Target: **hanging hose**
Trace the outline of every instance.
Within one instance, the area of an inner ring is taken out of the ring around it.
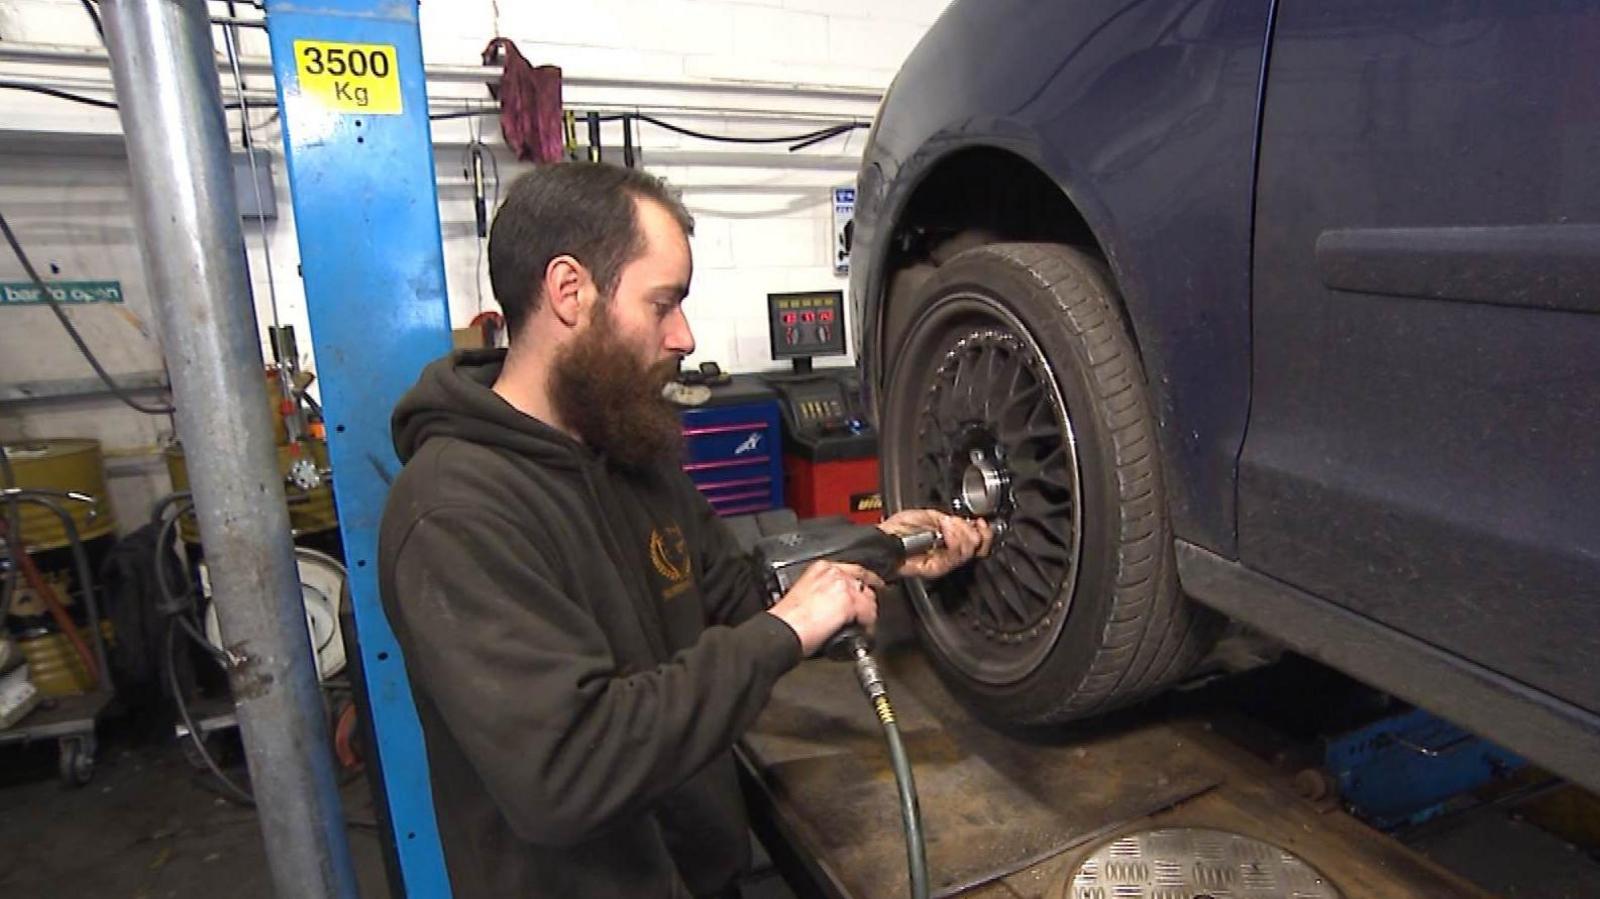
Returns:
[[[193,509],[192,495],[185,490],[164,496],[153,506],[152,519],[161,523],[155,546],[156,579],[161,598],[160,611],[167,615],[168,623],[164,631],[161,664],[165,681],[188,738],[200,759],[219,786],[224,799],[245,807],[256,807],[252,791],[228,776],[206,745],[202,733],[189,708],[177,670],[177,634],[180,629],[225,670],[235,662],[229,653],[210,642],[192,618],[195,584],[186,566],[179,566],[184,578],[181,591],[174,589],[169,570],[176,547],[178,522]],[[345,818],[346,827],[374,829],[377,825],[373,822]]]
[[[929,891],[927,861],[918,800],[910,763],[879,668],[863,637],[852,638],[850,649],[859,683],[870,701],[883,728],[898,789],[906,843],[911,895],[914,899],[928,899]]]
[[[205,745],[203,737],[193,718],[183,697],[182,686],[177,675],[175,656],[176,647],[175,636],[182,613],[170,617],[164,636],[163,666],[168,686],[172,691],[175,704],[188,735],[203,762],[222,787],[226,798],[241,805],[254,807],[253,795],[230,778],[217,763]]]
[[[187,735],[200,759],[219,784],[225,799],[246,806],[254,806],[253,794],[226,774],[205,745],[204,738],[189,709],[177,671],[177,631],[181,628],[190,639],[226,669],[231,662],[229,655],[206,639],[190,616],[194,606],[194,583],[185,565],[179,567],[184,576],[181,590],[174,587],[170,573],[176,547],[178,523],[194,507],[190,493],[180,491],[164,497],[156,503],[152,511],[152,519],[161,522],[154,548],[155,577],[161,598],[158,610],[169,617],[163,640],[162,667],[164,677]]]
[[[903,825],[905,831],[912,896],[916,899],[926,899],[929,895],[927,862],[917,794],[908,755],[886,694],[873,702],[883,727],[899,792]]]

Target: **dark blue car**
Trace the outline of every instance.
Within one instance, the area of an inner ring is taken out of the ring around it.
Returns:
[[[883,432],[885,496],[891,507],[953,503],[976,475],[990,485],[1009,529],[991,561],[913,593],[923,638],[950,685],[981,713],[1010,722],[1051,722],[1089,715],[1151,695],[1189,672],[1230,618],[1493,739],[1589,787],[1600,787],[1600,4],[1565,0],[956,0],[905,64],[886,97],[859,176],[852,295],[868,402]]]

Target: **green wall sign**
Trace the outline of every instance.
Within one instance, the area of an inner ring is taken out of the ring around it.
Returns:
[[[119,281],[56,281],[49,284],[53,296],[58,302],[79,304],[96,303],[124,303],[123,291]],[[31,281],[0,282],[0,306],[25,305],[41,305],[45,302],[38,287]]]

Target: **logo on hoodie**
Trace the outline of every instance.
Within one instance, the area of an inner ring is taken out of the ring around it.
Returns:
[[[685,536],[678,524],[665,527],[653,529],[649,543],[649,555],[653,566],[658,574],[669,583],[663,594],[663,599],[671,599],[691,587],[692,565]]]

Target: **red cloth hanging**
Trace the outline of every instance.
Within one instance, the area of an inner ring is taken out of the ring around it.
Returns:
[[[549,65],[535,67],[530,64],[510,39],[497,36],[488,43],[481,56],[484,64],[502,63],[502,76],[498,85],[489,85],[490,93],[501,104],[500,123],[505,142],[520,160],[538,163],[560,162],[565,155],[562,115],[562,69]]]

